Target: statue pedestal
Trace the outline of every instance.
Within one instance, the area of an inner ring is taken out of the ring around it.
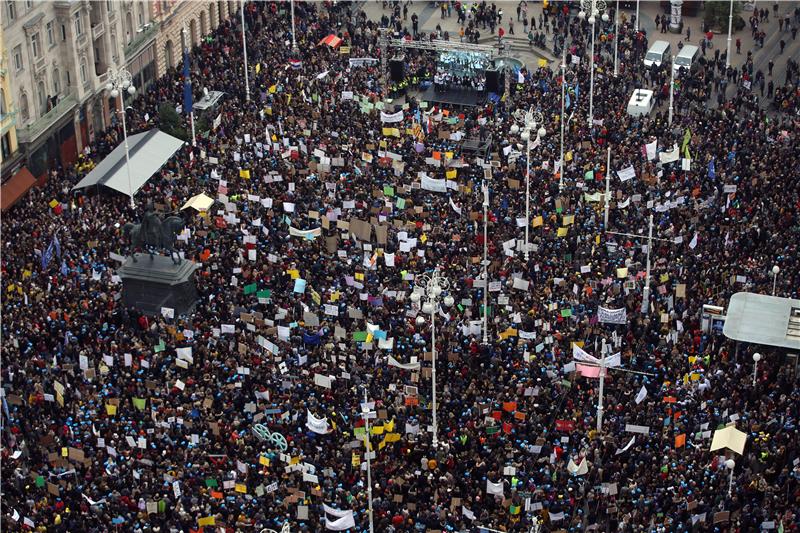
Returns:
[[[184,259],[180,264],[176,264],[168,257],[156,254],[152,260],[148,254],[136,253],[136,263],[130,256],[118,270],[118,274],[122,280],[123,287],[122,300],[124,305],[134,307],[147,315],[159,315],[162,307],[174,309],[175,317],[188,313],[194,306],[198,298],[196,287],[194,281],[194,273],[201,265]]]

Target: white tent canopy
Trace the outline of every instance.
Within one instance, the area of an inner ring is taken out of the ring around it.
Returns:
[[[129,196],[134,195],[174,154],[185,142],[157,129],[147,131],[128,137],[130,164],[130,182],[129,182],[124,143],[120,144],[77,184],[73,189],[80,189],[96,185],[103,185]]]

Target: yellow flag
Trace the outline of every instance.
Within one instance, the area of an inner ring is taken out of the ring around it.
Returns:
[[[389,422],[384,423],[384,429],[388,432],[393,432],[394,430],[395,425],[395,421],[394,419]]]
[[[457,170],[453,169],[446,171],[446,178],[449,179],[455,179],[457,176]]]
[[[384,433],[384,427],[382,426],[373,426],[371,429],[371,434],[374,435],[380,435]]]
[[[259,74],[261,70],[261,66],[259,61],[257,64],[256,62],[255,70],[256,74]]]
[[[106,404],[106,407],[107,415],[112,416],[116,415],[117,411],[117,406],[113,404]]]
[[[277,86],[275,85],[271,85],[268,90],[270,94],[275,94],[277,90]]]

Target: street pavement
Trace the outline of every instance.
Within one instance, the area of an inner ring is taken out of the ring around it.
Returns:
[[[792,39],[791,31],[784,27],[780,32],[778,20],[773,9],[774,2],[757,2],[757,9],[767,8],[770,12],[769,22],[760,23],[759,29],[767,33],[763,49],[754,43],[748,20],[753,11],[741,11],[746,23],[745,28],[731,35],[731,65],[739,68],[746,62],[748,50],[753,52],[754,72],[760,69],[765,73],[767,83],[772,79],[777,87],[784,85],[787,59],[792,58],[796,61],[800,58],[800,38]],[[507,34],[505,50],[501,55],[511,56],[524,62],[527,66],[535,68],[541,58],[547,59],[550,68],[558,68],[561,59],[553,56],[552,41],[548,40],[548,51],[529,46],[521,24],[516,21],[517,1],[497,1],[498,8],[502,9],[504,14],[502,26]],[[666,40],[672,44],[673,53],[677,53],[679,42],[699,45],[702,35],[703,10],[699,10],[695,17],[683,16],[684,28],[682,34],[660,33],[655,24],[655,17],[663,14],[659,1],[642,1],[639,8],[640,28],[646,32],[650,43],[656,40]],[[410,32],[412,13],[418,14],[420,31],[427,33],[435,30],[438,24],[442,31],[449,32],[451,40],[458,39],[459,28],[455,11],[451,17],[442,18],[437,2],[417,1],[401,2],[401,6],[408,4],[407,26]],[[383,1],[367,0],[359,5],[371,20],[379,20],[385,14],[390,15],[393,2],[387,2],[385,10]],[[714,50],[718,48],[723,52],[727,49],[727,33],[714,35],[713,43],[715,48],[707,51],[706,57],[713,58]],[[778,15],[793,14],[795,8],[800,6],[800,2],[778,2]],[[528,2],[528,17],[542,13],[542,2]],[[497,44],[497,36],[489,34],[488,30],[481,36],[481,44]],[[632,9],[620,9],[620,20],[625,16],[629,21],[636,11]],[[515,35],[509,35],[508,17],[514,17]],[[768,75],[768,63],[771,58],[775,62],[772,77]],[[735,44],[737,38],[742,39],[741,53],[737,55]],[[735,84],[729,84],[727,94],[729,98],[735,94]],[[769,102],[765,95],[761,99],[762,107],[767,108]],[[786,41],[784,52],[780,53],[780,40]],[[687,27],[691,30],[690,40],[685,39]],[[715,99],[710,99],[709,105],[716,106]],[[552,32],[548,37],[552,39]]]

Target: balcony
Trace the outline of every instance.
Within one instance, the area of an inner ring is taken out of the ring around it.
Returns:
[[[73,110],[78,103],[74,95],[71,94],[64,97],[55,107],[26,127],[22,128],[17,128],[18,139],[21,144],[31,143],[44,133],[49,128],[56,123]]]
[[[0,135],[4,135],[8,131],[16,125],[16,118],[17,112],[13,105],[8,110],[5,114],[0,114]]]
[[[91,27],[92,39],[93,41],[97,39],[103,35],[105,31],[104,23],[100,22]]]
[[[130,43],[125,46],[123,51],[126,62],[132,59],[143,49],[145,45],[150,43],[154,39],[158,32],[159,23],[151,21],[149,24],[142,28],[142,31],[137,31],[136,35]]]

